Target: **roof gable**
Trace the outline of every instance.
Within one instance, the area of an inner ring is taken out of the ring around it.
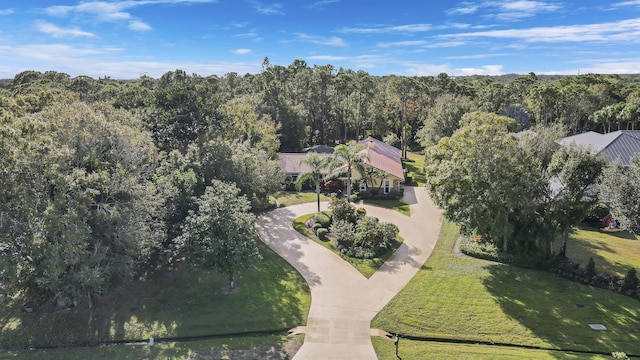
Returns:
[[[610,164],[618,161],[623,165],[628,166],[631,164],[631,160],[635,155],[640,154],[640,130],[620,130],[610,133],[602,134],[591,131],[586,133],[566,137],[557,141],[558,144],[565,146],[574,145],[585,148],[593,154],[600,155]]]
[[[400,150],[379,140],[370,137],[356,143],[364,146],[363,152],[368,156],[368,160],[364,160],[366,164],[400,179],[404,180],[404,172],[402,167],[402,163],[400,155]]]

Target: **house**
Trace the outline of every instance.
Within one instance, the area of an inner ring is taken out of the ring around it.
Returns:
[[[611,133],[603,134],[597,133],[592,131],[581,134],[570,136],[556,141],[557,144],[564,146],[574,145],[588,149],[591,153],[603,158],[608,166],[618,162],[624,166],[631,166],[631,160],[635,155],[640,154],[640,130],[620,130]]]
[[[353,189],[363,194],[372,194],[376,193],[387,194],[395,192],[401,194],[405,179],[400,154],[400,150],[381,141],[373,138],[368,138],[356,143],[363,145],[362,153],[366,155],[364,168],[376,170],[372,177],[363,176],[355,168],[352,173]],[[287,182],[290,184],[296,181],[300,175],[310,171],[310,167],[302,162],[307,153],[278,153],[281,171],[287,175]],[[333,149],[325,146],[306,149],[310,152],[314,151],[318,152],[320,156],[332,156]]]
[[[298,178],[302,174],[307,173],[311,171],[310,167],[302,161],[306,158],[307,153],[279,153],[278,156],[279,158],[281,171],[287,176],[287,183],[294,183]],[[320,156],[330,156],[330,154],[324,153],[319,153]],[[327,173],[329,172],[327,169]]]
[[[591,153],[602,158],[608,166],[618,163],[624,166],[630,166],[632,158],[636,155],[640,154],[640,130],[620,130],[611,133],[603,134],[591,131],[584,133],[566,137],[556,141],[557,146],[577,146],[586,149]],[[553,197],[561,196],[564,185],[555,178],[550,179],[550,189]],[[594,186],[593,190],[597,192],[597,188]]]
[[[356,143],[364,146],[361,152],[366,155],[364,167],[368,167],[378,171],[378,174],[383,174],[383,177],[375,176],[368,181],[356,170],[353,171],[352,178],[357,187],[353,186],[361,193],[374,193],[380,190],[384,195],[393,192],[401,193],[404,185],[405,178],[400,154],[400,150],[379,140],[370,137]]]

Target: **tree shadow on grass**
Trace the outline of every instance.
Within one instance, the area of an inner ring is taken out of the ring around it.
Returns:
[[[589,351],[609,353],[613,351],[622,351],[632,354],[640,354],[640,303],[636,300],[607,291],[567,281],[545,272],[516,268],[509,266],[494,264],[486,267],[490,275],[482,282],[506,315],[519,322],[537,337],[554,348],[565,350]],[[604,324],[608,330],[600,331],[591,329],[589,324]]]
[[[4,303],[0,308],[0,349],[14,349],[30,347],[51,347],[128,340],[142,340],[150,338],[196,337],[221,334],[266,331],[291,328],[306,323],[310,299],[309,288],[299,273],[263,244],[258,243],[264,260],[252,268],[236,276],[237,291],[230,292],[227,277],[211,271],[190,268],[187,261],[179,267],[159,270],[112,290],[102,298],[96,301],[93,310],[83,307],[61,310],[35,306],[32,313],[21,312],[21,300]]]

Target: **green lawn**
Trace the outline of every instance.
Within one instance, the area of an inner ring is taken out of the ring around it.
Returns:
[[[258,337],[249,337],[213,339],[179,342],[156,342],[152,348],[147,343],[114,345],[90,347],[84,347],[32,350],[11,351],[4,353],[0,353],[0,359],[29,360],[60,360],[111,359],[194,359],[195,353],[206,359],[213,358],[228,358],[228,351],[251,349],[259,348],[266,352],[272,346],[281,347],[292,338],[285,336],[260,336]]]
[[[381,256],[377,258],[369,259],[359,259],[346,256],[336,250],[331,241],[323,241],[318,238],[304,225],[308,219],[314,216],[316,214],[306,214],[295,219],[292,225],[294,229],[303,235],[311,239],[337,254],[354,267],[367,278],[370,278],[377,270],[397,249],[402,244],[403,240],[398,234],[398,241],[392,244],[392,247]]]
[[[399,200],[394,199],[392,200],[379,200],[362,200],[364,204],[373,205],[397,211],[406,216],[410,216],[410,210],[409,205],[404,203]]]
[[[404,360],[421,359],[425,359],[425,354],[429,354],[429,358],[446,360],[471,359],[516,360],[516,359],[539,360],[553,359],[584,360],[598,360],[611,359],[611,356],[589,355],[575,353],[541,350],[522,349],[509,347],[480,345],[459,344],[415,341],[401,339],[399,343],[399,356]],[[389,360],[396,359],[394,342],[392,340],[379,338],[373,338],[373,344],[379,360]]]
[[[276,198],[281,207],[290,206],[304,203],[313,202],[317,202],[317,197],[315,192],[299,192],[295,193],[285,192],[280,192],[275,199],[272,196],[272,201],[275,207],[275,202]],[[321,194],[321,201],[330,201],[329,197]]]
[[[426,183],[426,179],[424,171],[424,155],[417,153],[407,152],[407,159],[402,159],[403,168],[406,169],[406,176],[411,177],[412,181],[411,185],[418,186],[422,186]]]
[[[621,276],[625,276],[630,267],[636,267],[636,270],[640,270],[640,239],[627,232],[609,233],[605,233],[593,228],[581,228],[574,233],[569,240],[567,246],[567,256],[575,262],[582,264],[583,268],[588,263],[589,257],[593,258],[598,272],[605,272]],[[556,245],[560,246],[559,240]]]
[[[445,222],[438,242],[431,257],[409,284],[373,320],[372,327],[415,336],[457,339],[526,345],[555,349],[608,352],[621,351],[640,355],[640,303],[636,300],[607,291],[566,281],[546,272],[524,269],[486,261],[458,256],[453,253],[453,246],[460,229],[455,225]],[[607,326],[607,331],[594,331],[587,325],[595,323]]]
[[[173,337],[188,337],[241,332],[286,329],[305,324],[310,304],[310,294],[308,286],[300,274],[275,253],[259,242],[259,246],[264,260],[252,269],[237,276],[237,292],[229,295],[227,277],[208,271],[195,270],[187,267],[156,272],[110,292],[96,303],[94,309],[76,308],[67,310],[49,311],[36,306],[33,313],[24,313],[19,310],[23,300],[17,300],[0,308],[0,348],[9,349],[19,348],[93,343],[105,341]],[[280,341],[277,337],[273,337],[275,343]]]

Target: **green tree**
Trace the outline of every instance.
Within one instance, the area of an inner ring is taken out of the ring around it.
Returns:
[[[585,218],[589,211],[598,201],[598,195],[596,184],[604,166],[604,161],[586,150],[574,147],[563,147],[554,154],[548,169],[549,175],[554,182],[558,184],[561,190],[549,203],[550,220],[558,229],[562,236],[562,245],[559,255],[564,258],[566,252],[567,242],[571,228]]]
[[[299,176],[296,182],[296,187],[297,191],[301,190],[303,183],[310,180],[314,182],[317,196],[317,211],[320,212],[320,182],[322,179],[328,172],[330,158],[322,156],[315,152],[309,152],[301,162],[301,163],[309,167],[309,171],[304,173]]]
[[[147,262],[162,241],[165,231],[159,220],[163,217],[153,177],[155,148],[149,135],[138,118],[123,110],[116,110],[105,104],[72,103],[52,106],[37,114],[18,119],[10,125],[12,134],[3,139],[3,174],[0,185],[0,247],[5,250],[0,258],[2,268],[11,270],[3,273],[12,293],[23,292],[33,298],[52,302],[60,306],[83,303],[92,304],[92,300],[113,286],[131,278],[138,263]]]
[[[408,133],[407,128],[410,102],[415,100],[417,97],[419,92],[423,90],[423,84],[415,79],[407,77],[402,77],[393,80],[391,86],[399,99],[401,104],[401,122],[400,126],[401,136],[401,143],[402,157],[406,159],[406,152],[407,142],[410,134]]]
[[[604,169],[600,183],[601,199],[610,203],[611,210],[620,222],[622,228],[627,230],[637,235],[640,235],[640,156],[636,155],[632,160],[632,165],[627,168],[617,163]]]
[[[488,113],[475,112],[466,115],[463,121],[463,126],[449,138],[443,138],[438,144],[427,151],[425,166],[427,178],[427,188],[432,199],[443,209],[446,217],[461,224],[469,231],[475,231],[501,244],[505,253],[510,251],[508,244],[517,228],[516,224],[535,211],[533,200],[542,196],[546,183],[540,176],[539,164],[520,146],[518,140],[509,133],[515,125],[515,120]]]
[[[352,170],[361,164],[366,160],[368,160],[368,156],[361,151],[365,148],[361,143],[353,146],[349,146],[341,144],[336,147],[334,151],[335,169],[344,170],[347,175],[347,201],[351,202],[352,180]]]
[[[267,207],[269,195],[279,191],[284,181],[284,175],[281,171],[279,162],[273,159],[263,150],[252,147],[248,143],[227,141],[222,139],[211,139],[197,146],[194,144],[190,146],[187,158],[198,178],[198,186],[196,190],[196,195],[202,194],[205,187],[209,185],[213,179],[221,180],[234,183],[251,202],[254,209],[261,209]]]
[[[235,185],[216,180],[212,180],[211,186],[206,187],[205,193],[196,201],[198,210],[190,212],[185,222],[182,235],[177,242],[179,253],[187,257],[194,265],[212,269],[216,271],[227,275],[231,289],[235,288],[235,275],[261,259],[256,243],[256,235],[254,229],[255,216],[249,212],[251,208],[250,203]]]
[[[459,96],[448,94],[443,94],[436,98],[434,106],[429,110],[427,118],[424,120],[423,127],[418,131],[417,136],[424,147],[428,147],[437,144],[440,139],[444,137],[450,137],[460,126],[460,122],[463,116],[472,110],[473,105],[470,98],[463,96]]]

